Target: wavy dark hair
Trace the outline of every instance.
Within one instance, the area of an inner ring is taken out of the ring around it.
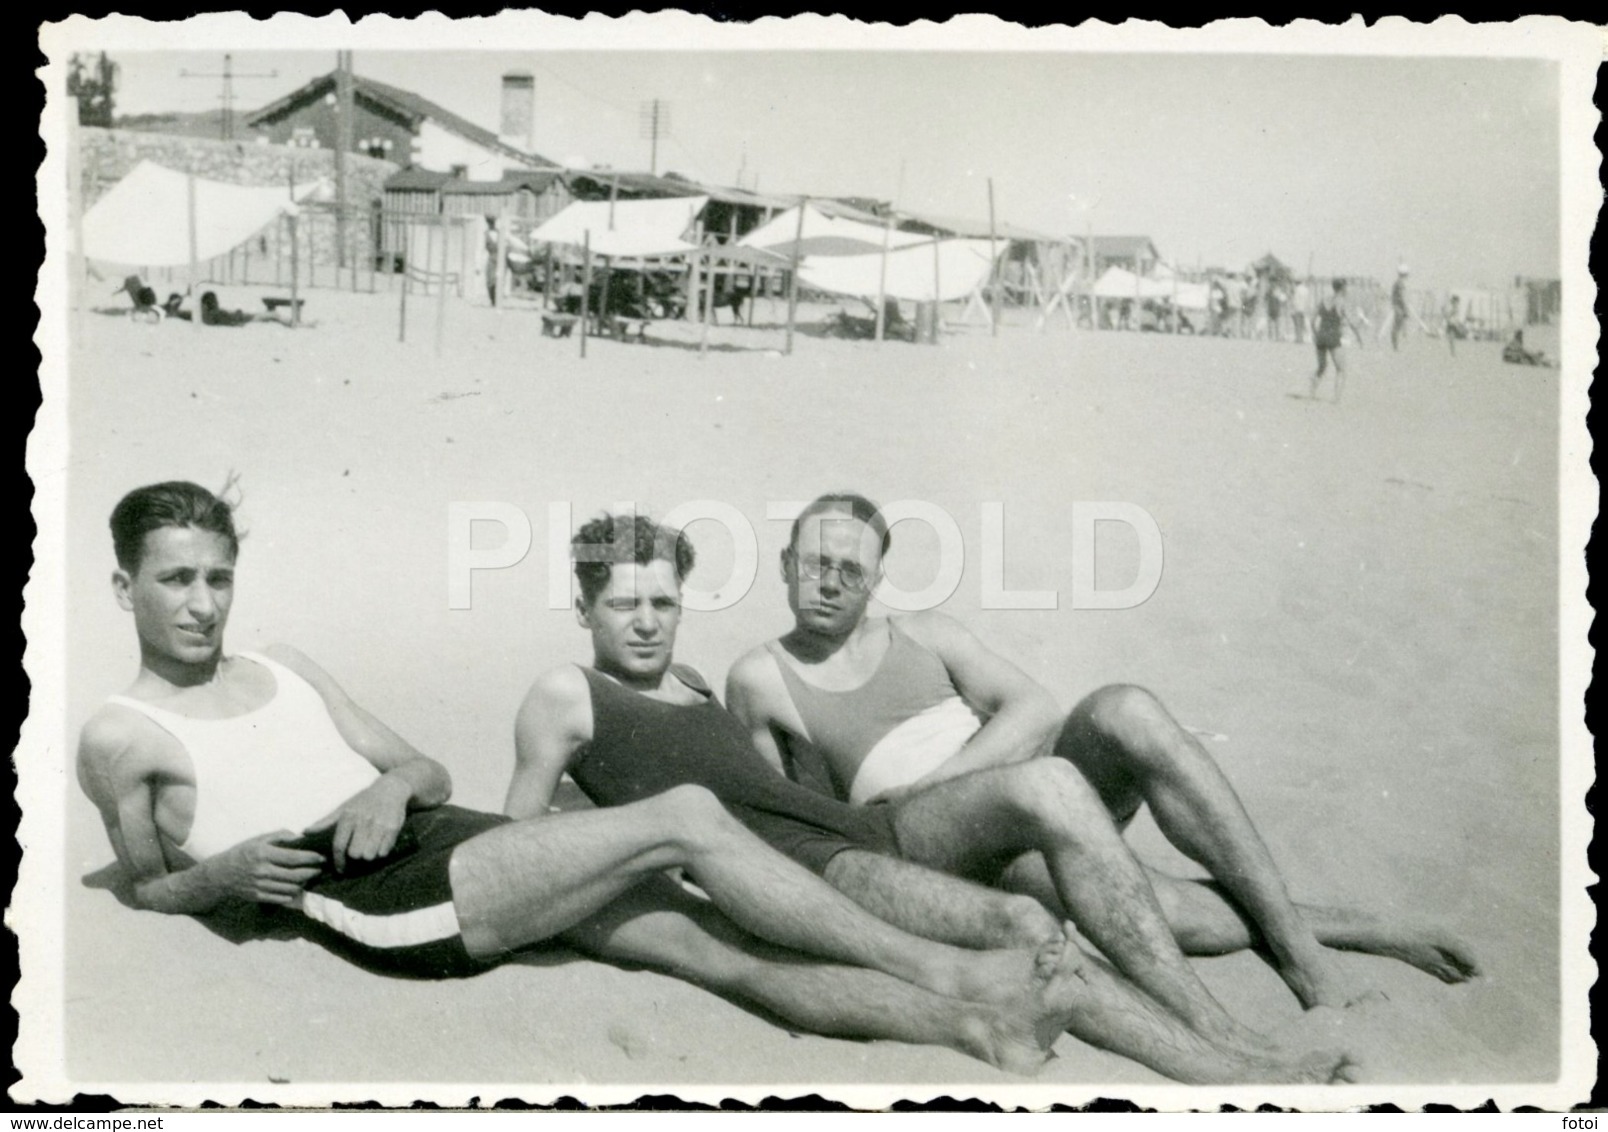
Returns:
[[[646,565],[658,558],[674,564],[678,583],[684,580],[695,565],[695,553],[689,539],[678,529],[662,525],[645,516],[632,514],[604,514],[582,526],[572,539],[571,546],[574,570],[585,604],[590,606],[610,581],[613,565],[620,562]]]
[[[232,556],[237,555],[241,537],[234,520],[234,505],[227,497],[235,487],[237,478],[231,474],[221,492],[215,493],[190,481],[168,481],[137,488],[127,493],[114,508],[109,521],[116,559],[121,568],[131,574],[137,573],[143,557],[146,536],[152,531],[166,527],[192,527],[220,535],[227,541]]]

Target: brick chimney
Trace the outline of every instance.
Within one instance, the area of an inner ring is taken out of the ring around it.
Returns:
[[[529,72],[507,72],[502,78],[499,138],[503,143],[530,153],[534,146],[534,115],[535,79]]]

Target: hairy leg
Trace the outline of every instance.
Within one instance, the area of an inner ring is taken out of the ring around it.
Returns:
[[[1174,846],[1206,869],[1255,924],[1284,979],[1305,1006],[1343,1005],[1349,997],[1336,967],[1288,895],[1282,876],[1228,781],[1201,743],[1181,727],[1152,694],[1130,685],[1109,685],[1090,694],[1073,709],[1053,751],[1083,771],[1112,813],[1125,820],[1142,804],[1148,804],[1160,829]]]
[[[1182,953],[1164,919],[1147,878],[1096,795],[1078,771],[1060,759],[1042,758],[954,778],[895,804],[894,825],[903,856],[919,864],[985,882],[993,882],[1014,859],[1035,849],[1043,854],[1061,905],[1081,930],[1137,986],[1206,1037],[1241,1049],[1267,1051],[1267,1040],[1233,1020],[1200,981]]]
[[[813,874],[765,844],[732,817],[707,790],[686,785],[629,806],[551,815],[500,826],[460,845],[451,858],[450,877],[464,944],[471,954],[487,958],[546,939],[596,913],[652,873],[683,866],[726,916],[754,935],[805,954],[881,971],[935,992],[980,1001],[1017,1003],[1026,1009],[1041,996],[1052,972],[1041,970],[1041,957],[1033,951],[972,952],[912,935],[876,918]]]
[[[861,850],[844,850],[831,859],[824,873],[826,881],[882,920],[926,937],[967,948],[1034,947],[1061,934],[1061,915],[1053,915],[1044,904],[1031,897],[988,887],[897,858]]]
[[[1408,922],[1390,921],[1360,908],[1296,903],[1296,907],[1323,946],[1398,959],[1447,983],[1461,983],[1480,974],[1479,962],[1465,941],[1443,926],[1425,921]],[[1145,866],[1163,913],[1182,951],[1189,956],[1217,956],[1251,948],[1266,949],[1265,941],[1248,915],[1238,907],[1217,882],[1179,878]],[[1002,888],[1034,898],[1053,915],[1065,915],[1042,855],[1026,854],[1008,867],[998,881]]]
[[[822,962],[766,943],[740,930],[707,901],[699,900],[663,876],[650,877],[594,915],[560,933],[562,941],[599,958],[658,969],[722,995],[760,1007],[796,1026],[819,1034],[852,1039],[884,1039],[947,1046],[1014,1073],[1034,1073],[1048,1056],[1048,1041],[1038,1042],[1029,1023],[1000,1007],[947,998],[872,970]]]

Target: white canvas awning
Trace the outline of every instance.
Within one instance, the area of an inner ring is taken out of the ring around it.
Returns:
[[[806,202],[801,239],[798,207],[788,209],[747,234],[739,241],[739,245],[765,250],[792,259],[797,242],[799,254],[806,257],[846,256],[875,253],[879,256],[885,240],[888,247],[895,249],[932,241],[929,236],[895,230],[854,220],[830,216]]]
[[[189,235],[190,179],[187,174],[143,160],[87,211],[83,219],[83,253],[90,259],[111,264],[138,267],[169,267],[186,265],[192,260]],[[248,187],[196,177],[194,181],[195,259],[202,262],[229,252],[254,236],[283,213],[296,210],[288,186]],[[319,181],[298,187],[298,199],[319,192]]]
[[[1122,268],[1114,266],[1107,269],[1094,283],[1093,292],[1096,297],[1115,299],[1166,299],[1181,309],[1206,310],[1209,304],[1209,290],[1206,284],[1186,282],[1169,273],[1161,277],[1142,277]]]
[[[592,254],[613,257],[651,257],[683,255],[699,247],[684,238],[709,199],[705,196],[619,201],[575,201],[528,234],[529,243],[562,243],[579,248],[589,241]]]
[[[923,238],[923,243],[889,252],[884,279],[881,253],[849,256],[808,256],[800,263],[799,274],[801,281],[817,289],[874,300],[879,291],[888,298],[925,302],[955,300],[969,297],[988,277],[992,262],[989,240],[937,240],[935,261],[934,240]],[[995,250],[1003,254],[1006,245],[1002,240]]]

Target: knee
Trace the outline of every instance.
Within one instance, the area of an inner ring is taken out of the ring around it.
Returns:
[[[736,823],[714,793],[701,785],[684,784],[672,788],[648,800],[645,804],[653,808],[657,816],[666,823],[669,833],[677,840],[696,845],[708,838],[727,831]]]
[[[1162,748],[1156,741],[1177,727],[1158,699],[1144,688],[1130,684],[1105,685],[1090,694],[1073,709],[1076,716],[1102,742],[1115,745],[1135,755]]]
[[[1088,828],[1090,822],[1107,819],[1108,815],[1098,795],[1080,770],[1066,759],[1043,758],[1016,765],[1009,781],[1009,790],[1012,803],[1020,818],[1040,831],[1051,826],[1075,835]]]
[[[1061,934],[1061,927],[1046,907],[1036,899],[1025,895],[1008,895],[999,901],[995,911],[995,938],[1002,939],[1008,946],[1035,947]]]

